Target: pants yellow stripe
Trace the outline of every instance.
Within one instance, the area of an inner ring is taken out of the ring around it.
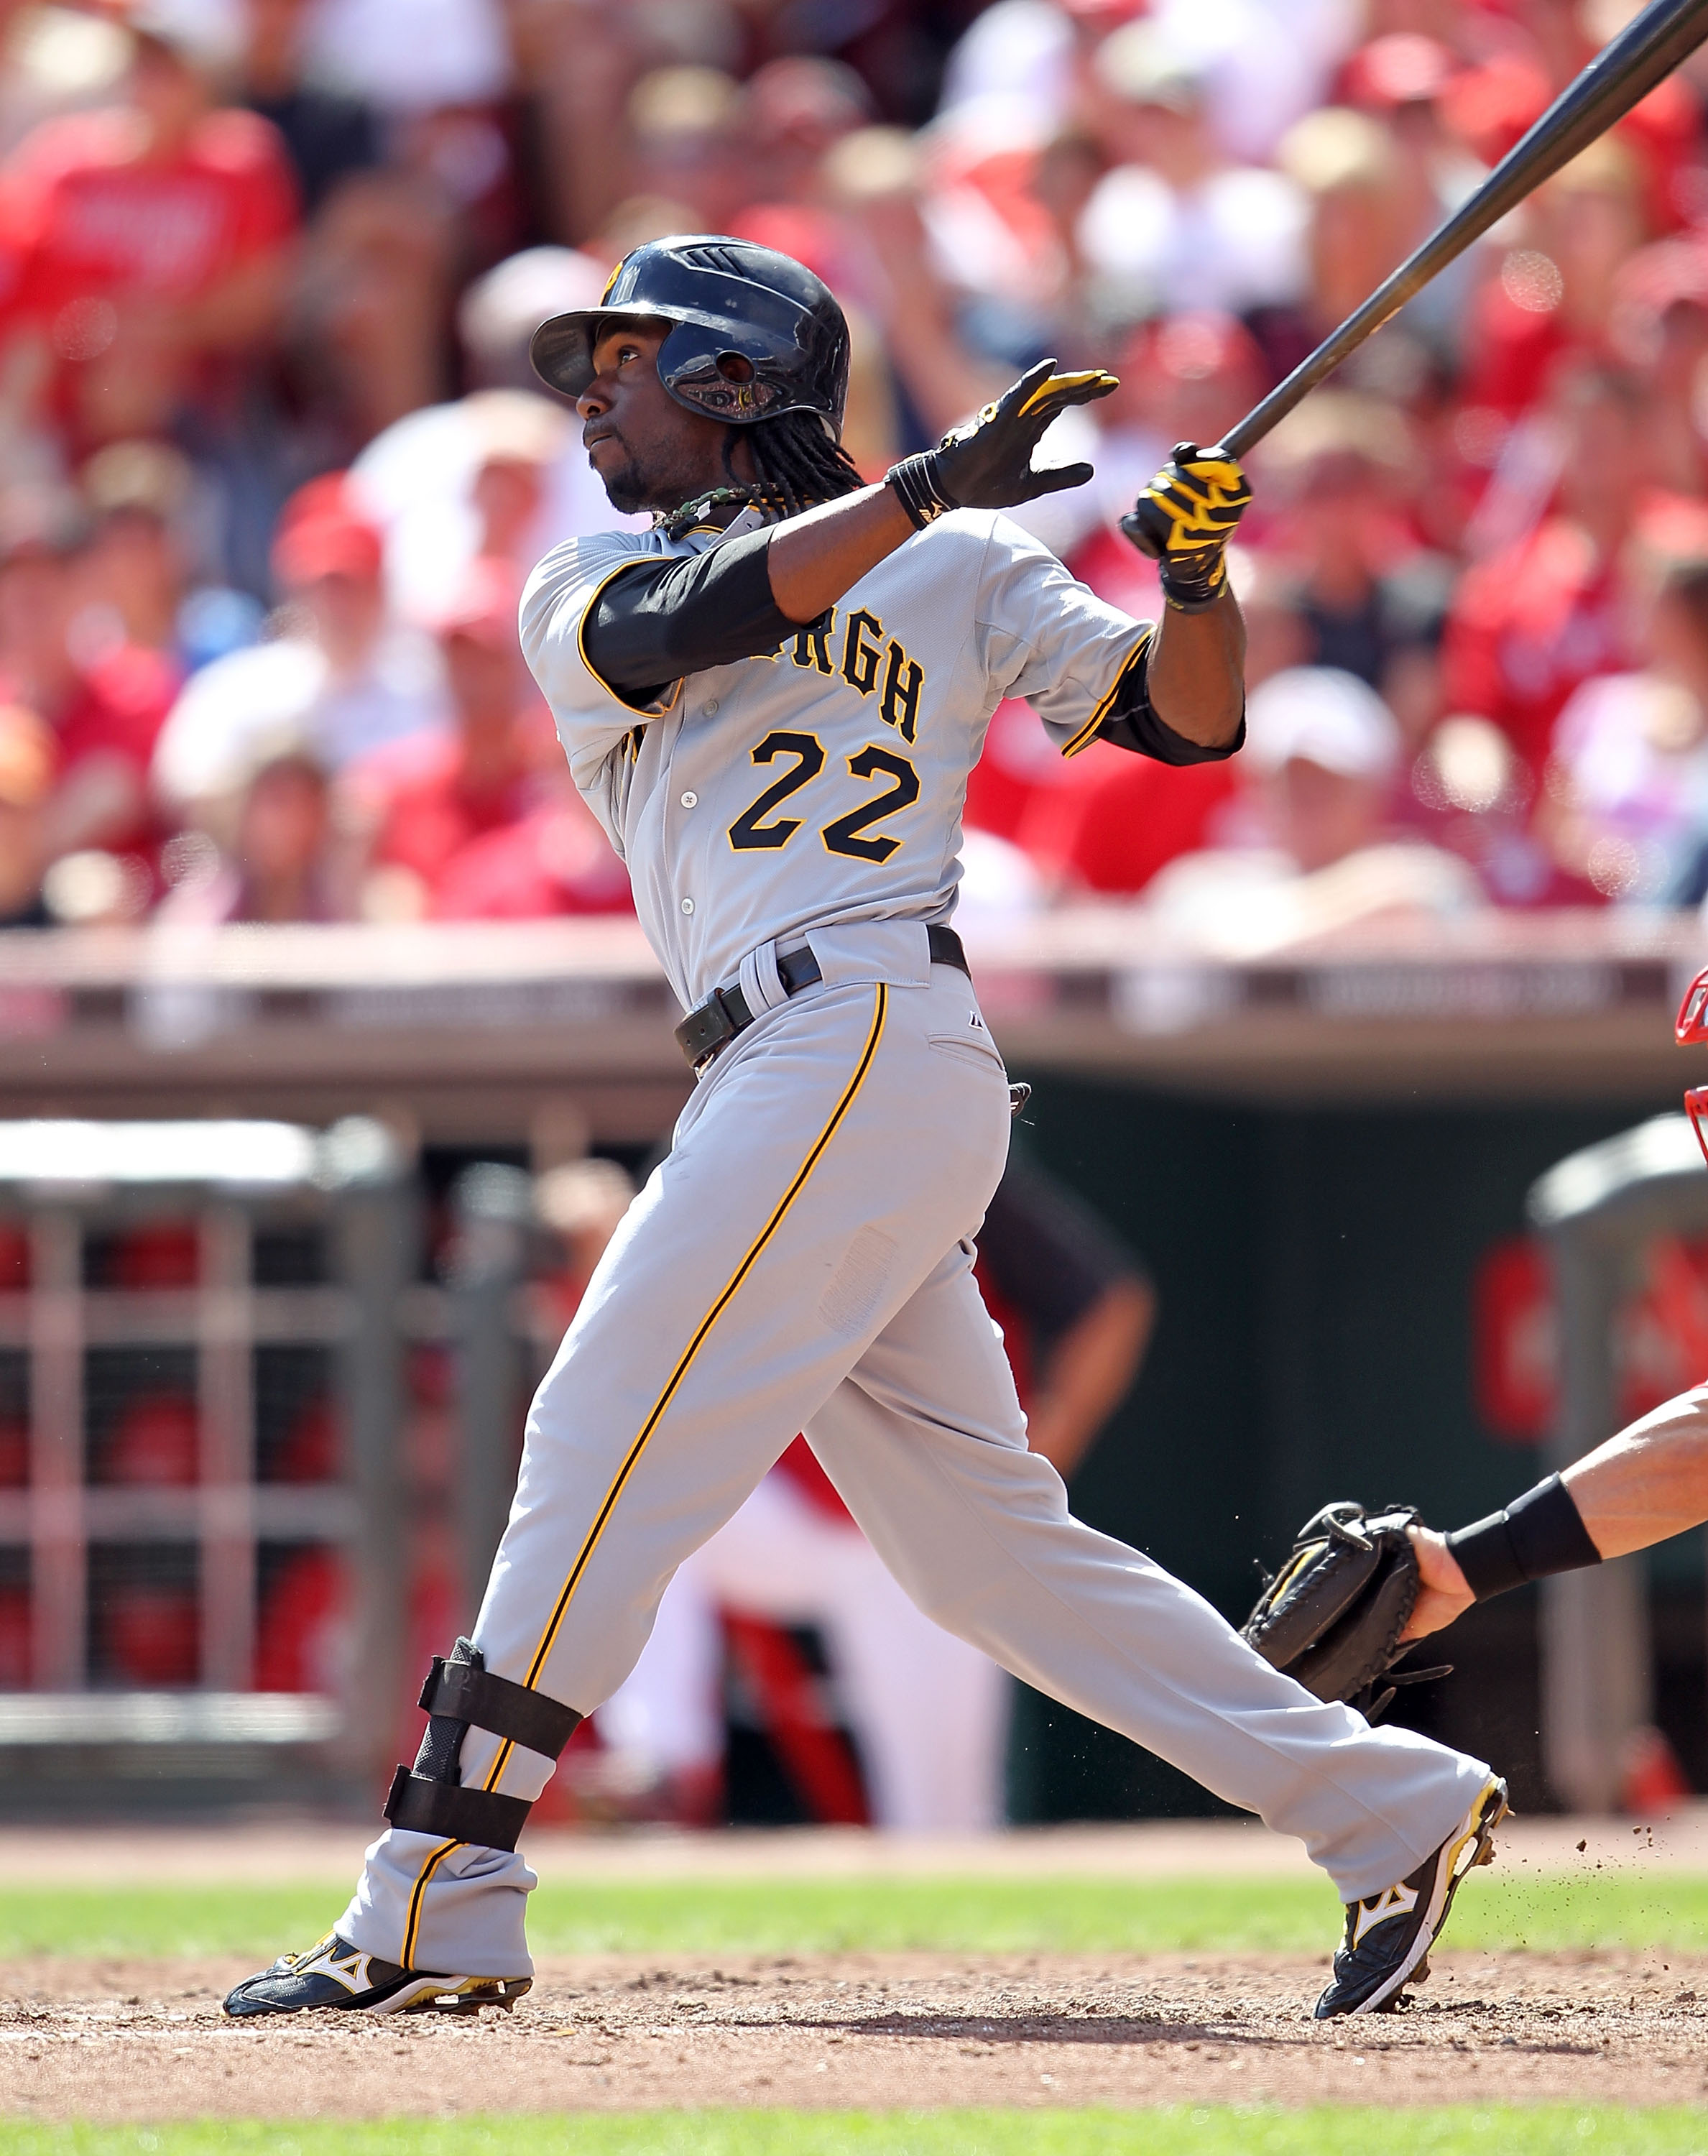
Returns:
[[[452,1840],[443,1844],[428,1860],[415,1885],[412,1894],[405,1935],[401,1953],[401,1964],[407,1969],[413,1966],[413,1955],[418,1933],[422,1906],[425,1889],[444,1858],[460,1844]]]
[[[774,1211],[692,1337],[628,1453],[610,1487],[560,1594],[523,1681],[534,1686],[550,1653],[570,1603],[620,1496],[648,1443],[716,1323],[776,1233],[854,1101],[871,1065],[881,1037],[887,1010],[887,988],[880,983],[876,988],[873,1020],[859,1064],[838,1104]],[[514,1747],[505,1739],[482,1787],[495,1790]]]

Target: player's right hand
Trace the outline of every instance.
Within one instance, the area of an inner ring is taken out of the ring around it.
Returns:
[[[1134,510],[1121,519],[1121,530],[1139,550],[1160,562],[1164,597],[1182,611],[1200,611],[1214,603],[1226,587],[1225,549],[1250,501],[1252,491],[1241,466],[1231,457],[1184,442],[1141,495]]]
[[[1420,1585],[1418,1598],[1401,1637],[1402,1644],[1420,1639],[1446,1626],[1472,1605],[1475,1598],[1443,1534],[1413,1522],[1407,1531],[1418,1563]]]
[[[936,450],[903,459],[887,476],[915,525],[921,528],[947,508],[998,509],[1016,506],[1049,493],[1082,485],[1094,475],[1089,463],[1034,469],[1031,459],[1044,434],[1064,409],[1104,398],[1119,387],[1118,377],[1101,369],[1057,374],[1054,359],[1040,362],[967,424],[947,434]]]

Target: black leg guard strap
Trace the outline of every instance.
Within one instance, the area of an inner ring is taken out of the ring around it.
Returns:
[[[462,1651],[476,1652],[461,1640],[450,1661],[436,1656],[418,1703],[436,1718],[444,1717],[504,1738],[531,1752],[557,1760],[582,1717],[538,1691],[486,1671],[476,1661],[462,1660]]]
[[[531,1806],[529,1800],[460,1785],[460,1750],[468,1729],[474,1725],[555,1760],[582,1717],[544,1696],[485,1672],[480,1652],[467,1639],[459,1638],[449,1658],[436,1658],[418,1702],[431,1715],[413,1770],[398,1766],[383,1813],[392,1826],[505,1851],[514,1851]]]
[[[397,1769],[383,1814],[393,1827],[513,1852],[531,1807],[531,1801],[422,1777],[401,1765]]]

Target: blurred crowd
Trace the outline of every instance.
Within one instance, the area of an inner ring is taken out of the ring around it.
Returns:
[[[1119,394],[1060,421],[1045,454],[1095,462],[1096,481],[1020,514],[1086,583],[1138,615],[1157,610],[1156,578],[1115,524],[1176,440],[1213,441],[1462,198],[1635,8],[1620,0],[0,0],[0,923],[505,919],[626,909],[627,878],[575,794],[515,643],[521,580],[550,543],[618,522],[586,465],[572,411],[531,380],[526,340],[546,314],[595,301],[623,253],[669,230],[726,230],[786,249],[823,275],[848,308],[855,351],[846,440],[871,476],[962,419],[1039,356],[1117,371]],[[1138,901],[1167,935],[1239,956],[1390,913],[1564,905],[1695,906],[1708,891],[1708,69],[1694,60],[1434,283],[1261,446],[1233,573],[1250,620],[1250,751],[1232,763],[1172,771],[1100,747],[1064,762],[1023,706],[998,709],[967,802],[967,909],[998,920],[1093,895]]]

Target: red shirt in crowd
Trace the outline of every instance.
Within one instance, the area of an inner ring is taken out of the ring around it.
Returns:
[[[58,364],[62,403],[77,370],[98,364],[116,344],[125,303],[191,304],[206,299],[234,274],[257,263],[291,236],[300,221],[296,189],[282,141],[269,123],[245,110],[216,110],[197,125],[177,154],[157,161],[144,157],[141,121],[131,112],[109,110],[48,121],[25,141],[0,175],[0,226],[16,264],[11,311],[46,334]]]
[[[561,754],[544,705],[519,720],[526,738],[521,765],[501,785],[481,788],[472,782],[463,742],[454,735],[413,737],[365,759],[351,783],[378,814],[372,860],[411,870],[428,891],[429,915],[439,919],[520,919],[632,908],[632,895],[626,870],[586,806],[546,775]]]
[[[1215,843],[1211,827],[1218,811],[1238,790],[1231,761],[1178,767],[1116,751],[1107,760],[1100,759],[1090,783],[1034,798],[1018,831],[1018,841],[1030,855],[1064,872],[1069,885],[1102,895],[1135,895],[1174,859]]]
[[[1443,653],[1447,708],[1485,716],[1502,728],[1533,773],[1540,774],[1547,757],[1553,723],[1572,692],[1593,675],[1620,670],[1632,663],[1625,637],[1622,594],[1614,565],[1601,558],[1587,536],[1570,521],[1558,517],[1543,523],[1527,540],[1468,569],[1459,583],[1449,618]]]
[[[170,832],[156,821],[148,800],[147,780],[155,745],[182,685],[182,672],[164,654],[126,644],[79,673],[64,704],[49,715],[56,747],[55,782],[60,784],[96,760],[121,764],[134,783],[137,805],[136,818],[128,829],[108,831],[100,842],[114,852],[136,856],[152,870],[156,848]],[[0,672],[0,700],[29,701],[26,693],[10,685]]]
[[[410,737],[364,760],[351,782],[381,809],[374,850],[375,861],[408,867],[432,890],[457,854],[479,837],[519,822],[536,803],[540,786],[537,762],[532,758],[500,786],[480,788],[470,778],[464,746],[455,735],[432,734]],[[546,742],[551,741],[549,721],[543,727]]]

